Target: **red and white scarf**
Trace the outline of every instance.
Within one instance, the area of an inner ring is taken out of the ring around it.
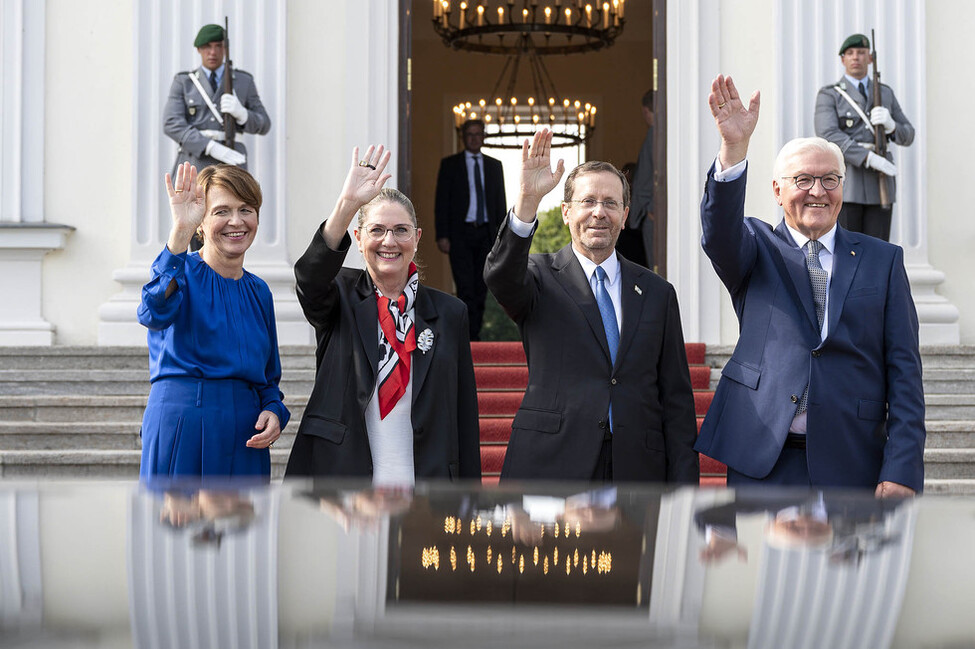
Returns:
[[[380,356],[378,370],[378,396],[381,420],[385,418],[405,393],[410,379],[411,363],[411,354],[416,348],[416,341],[413,312],[418,286],[418,275],[416,266],[412,261],[409,266],[409,277],[403,292],[395,302],[382,295],[377,286],[376,291],[380,331],[379,336]]]

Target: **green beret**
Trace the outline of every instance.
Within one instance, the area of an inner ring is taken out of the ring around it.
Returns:
[[[209,24],[202,27],[199,31],[194,42],[194,47],[198,48],[206,45],[212,42],[224,40],[224,29],[220,25],[214,24]]]
[[[860,34],[853,34],[844,41],[838,54],[843,55],[848,48],[863,48],[870,49],[870,42],[867,36]]]

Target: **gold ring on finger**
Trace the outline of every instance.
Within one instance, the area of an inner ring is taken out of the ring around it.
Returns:
[[[718,110],[719,109],[723,108],[726,104],[728,102],[724,102],[717,105]]]
[[[178,189],[174,191],[176,192],[174,193],[180,193],[184,191],[185,190],[179,189]]]

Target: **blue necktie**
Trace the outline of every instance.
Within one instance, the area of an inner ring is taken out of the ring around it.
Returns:
[[[600,313],[613,365],[615,366],[619,342],[619,331],[614,307],[605,285],[606,271],[598,265],[595,270],[596,283],[595,296]],[[610,402],[608,416],[611,432],[613,429],[612,405]]]
[[[476,199],[476,208],[475,223],[479,225],[486,223],[486,217],[484,201],[484,189],[481,177],[479,162],[479,156],[473,156],[474,166],[474,179]]]
[[[598,265],[595,270],[596,280],[595,296],[602,320],[610,352],[612,363],[615,364],[619,341],[619,331],[614,307],[605,285],[605,281],[607,277],[605,270]]]
[[[211,71],[209,77],[209,81],[213,91],[217,91],[217,77],[215,71]]]

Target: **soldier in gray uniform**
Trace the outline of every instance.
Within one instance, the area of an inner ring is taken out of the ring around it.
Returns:
[[[914,139],[914,128],[904,114],[891,88],[883,83],[880,88],[881,106],[873,107],[875,90],[867,72],[872,61],[869,38],[861,34],[853,34],[841,46],[840,57],[846,73],[837,83],[820,89],[817,96],[814,121],[816,134],[838,145],[843,152],[847,167],[843,182],[844,190],[843,204],[838,221],[845,229],[874,236],[885,241],[889,240],[892,207],[883,208],[879,194],[880,173],[886,174],[890,203],[895,200],[897,170],[889,150],[886,158],[874,152],[874,126],[883,125],[889,142],[908,147]]]
[[[235,119],[238,133],[267,134],[271,125],[269,117],[260,99],[252,75],[235,67],[232,72],[234,94],[221,93],[224,70],[224,28],[211,23],[201,28],[193,44],[201,56],[201,66],[190,72],[179,72],[174,78],[163,114],[164,133],[180,146],[172,174],[183,161],[188,161],[199,169],[222,162],[247,168],[246,149],[238,137],[232,149],[224,145],[223,119]]]

